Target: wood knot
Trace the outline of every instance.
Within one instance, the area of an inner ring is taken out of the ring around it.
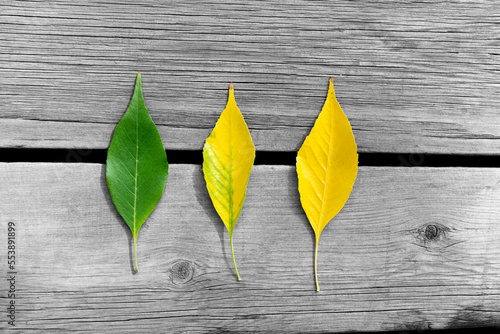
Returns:
[[[413,231],[414,235],[419,242],[424,244],[438,242],[442,241],[446,243],[447,237],[447,233],[451,231],[449,228],[439,223],[433,222],[434,223],[429,223],[422,226]]]
[[[188,282],[192,279],[194,275],[195,267],[190,261],[181,260],[174,263],[171,267],[171,279],[174,284],[184,284]]]
[[[439,232],[439,228],[435,225],[431,224],[433,225],[427,225],[427,226],[424,233],[426,238],[429,240],[433,240],[434,239],[438,236]]]

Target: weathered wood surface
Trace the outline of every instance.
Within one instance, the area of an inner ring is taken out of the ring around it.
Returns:
[[[210,0],[202,2],[149,0],[138,3],[127,1],[6,1],[0,3],[0,147],[25,147],[104,148],[108,146],[114,126],[123,114],[130,98],[136,72],[143,72],[145,101],[168,149],[200,149],[224,106],[229,82],[235,83],[237,101],[249,125],[258,150],[297,150],[311,127],[325,99],[329,75],[333,76],[338,98],[351,121],[361,152],[419,152],[496,154],[500,149],[499,107],[500,103],[500,48],[499,35],[500,3],[493,1],[261,1],[251,0],[240,3]]]
[[[251,174],[246,202],[234,233],[235,253],[243,280],[237,283],[233,270],[227,235],[213,208],[205,188],[200,165],[172,165],[165,192],[157,208],[139,233],[138,248],[139,274],[132,273],[131,234],[115,210],[106,187],[104,166],[95,164],[2,163],[0,167],[1,198],[0,203],[1,244],[5,246],[7,221],[15,222],[17,229],[17,304],[17,329],[21,332],[36,330],[43,332],[71,331],[111,333],[198,333],[261,332],[288,333],[451,328],[500,325],[500,169],[362,167],[351,197],[342,211],[325,230],[320,241],[319,264],[320,294],[315,291],[313,271],[313,233],[300,206],[294,168],[286,166],[256,166]],[[1,273],[5,276],[6,250],[0,253]],[[2,292],[0,299],[3,311],[7,300]],[[2,277],[1,290],[6,291],[6,281]]]

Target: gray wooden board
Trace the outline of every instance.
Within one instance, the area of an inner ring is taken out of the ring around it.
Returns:
[[[104,148],[108,146],[115,125],[124,113],[132,92],[135,74],[140,71],[143,75],[146,103],[168,149],[200,149],[226,103],[228,83],[234,81],[237,101],[249,125],[258,150],[297,150],[312,126],[325,99],[329,76],[333,76],[338,99],[352,124],[361,152],[416,152],[496,154],[500,149],[499,99],[500,41],[500,3],[493,1],[247,1],[240,3],[210,0],[201,2],[148,0],[137,3],[123,0],[78,2],[70,1],[17,1],[5,0],[0,6],[0,147],[21,147]]]
[[[500,325],[500,170],[464,168],[406,168],[362,167],[350,198],[344,208],[322,233],[319,249],[319,279],[322,291],[315,292],[313,270],[314,236],[300,205],[294,167],[256,165],[250,177],[246,201],[234,233],[235,255],[243,281],[237,282],[233,269],[227,233],[210,202],[199,165],[172,165],[164,194],[158,206],[140,231],[138,241],[139,274],[132,271],[131,234],[112,204],[105,181],[105,166],[97,164],[1,163],[0,168],[0,222],[2,251],[0,255],[2,328],[6,328],[6,227],[8,222],[16,223],[17,261],[17,327],[18,331],[129,333],[145,332],[186,333],[272,332],[279,333],[428,329]]]

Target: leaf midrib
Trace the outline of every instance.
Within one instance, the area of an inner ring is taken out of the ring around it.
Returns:
[[[332,131],[333,125],[333,116],[331,112],[330,117],[329,139],[328,144],[329,146],[328,151],[326,169],[325,178],[325,182],[323,194],[321,204],[320,218],[318,224],[318,232],[316,237],[318,238],[321,233],[321,229],[324,212],[325,198],[327,192],[328,180],[330,161],[332,146],[333,135],[331,129]],[[330,95],[328,92],[327,101],[330,97]],[[331,106],[326,106],[329,107]]]
[[[138,126],[139,113],[138,106],[136,106],[136,152],[135,159],[136,161],[135,168],[134,183],[135,181],[134,190],[134,195],[133,216],[133,234],[134,238],[137,236],[136,232],[137,210],[137,196],[138,170],[138,166],[139,158],[138,160],[139,146],[139,124]]]
[[[232,119],[233,115],[232,109],[227,111],[231,112],[229,114],[229,127],[230,131],[229,142],[230,153],[229,162],[229,195],[230,199],[229,204],[229,218],[231,229],[230,233],[229,233],[231,238],[234,227],[233,216],[233,191],[234,193],[233,184],[233,133],[233,129],[232,125],[233,121]]]

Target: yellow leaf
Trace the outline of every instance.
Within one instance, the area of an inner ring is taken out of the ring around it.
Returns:
[[[229,89],[229,96],[227,104],[212,132],[206,141],[203,150],[203,170],[208,192],[215,208],[225,225],[229,233],[233,262],[238,279],[241,280],[236,265],[234,257],[232,235],[234,227],[242,209],[245,197],[248,180],[251,172],[255,157],[255,148],[250,133],[242,115],[235,102],[233,84],[231,83]]]
[[[322,110],[315,123],[314,127],[306,138],[298,153],[296,165],[298,176],[298,182],[301,204],[316,235],[315,258],[315,276],[317,291],[320,291],[317,277],[317,260],[318,242],[322,231],[334,216],[338,214],[348,199],[356,178],[358,167],[358,159],[357,148],[350,124],[335,97],[332,78],[330,78],[328,95]]]

